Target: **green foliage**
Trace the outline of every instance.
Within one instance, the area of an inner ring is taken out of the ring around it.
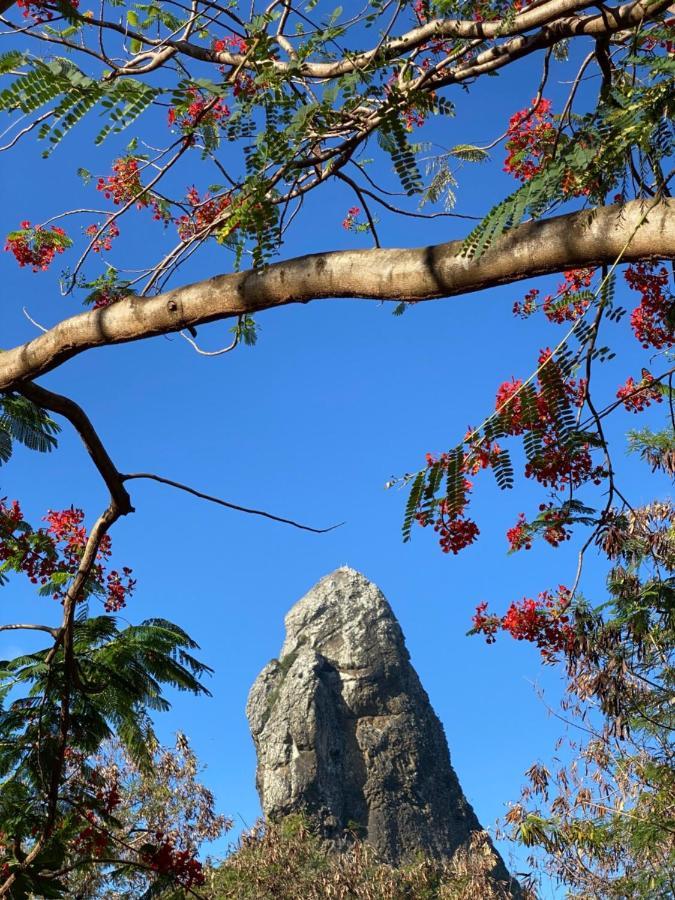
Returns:
[[[82,828],[82,810],[89,810],[102,817],[104,823],[110,818],[94,784],[74,779],[61,780],[59,773],[64,761],[64,723],[69,758],[86,759],[97,752],[103,743],[116,735],[133,763],[142,771],[149,771],[156,742],[149,712],[169,709],[163,688],[168,687],[201,695],[208,693],[199,679],[211,670],[192,655],[196,645],[180,627],[158,618],[122,628],[113,616],[85,617],[83,609],[73,628],[72,650],[66,651],[62,644],[0,662],[0,695],[7,699],[0,713],[0,812],[7,841],[3,863],[21,873],[20,884],[41,896],[63,896],[66,891],[61,879],[54,874],[62,865],[68,847]],[[31,867],[22,866],[24,848],[29,848],[53,812],[55,803],[58,811],[58,828],[47,831],[47,840]],[[16,896],[24,896],[18,886]]]
[[[15,393],[0,393],[0,464],[8,462],[12,454],[14,440],[30,449],[43,453],[51,451],[56,445],[56,435],[60,430],[58,424],[52,420],[46,412],[25,398]]]
[[[94,139],[98,145],[111,133],[119,133],[133,123],[152,103],[159,92],[142,81],[127,79],[111,82],[99,82],[88,76],[69,60],[60,58],[47,62],[31,57],[22,57],[13,64],[21,63],[29,70],[15,79],[9,88],[0,91],[0,112],[18,109],[27,114],[38,111],[60,97],[60,101],[52,108],[38,131],[39,139],[48,139],[52,146],[42,154],[48,157],[65,136],[83,120],[85,116],[99,104],[106,113],[107,122]]]

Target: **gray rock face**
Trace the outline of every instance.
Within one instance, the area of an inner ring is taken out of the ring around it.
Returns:
[[[257,785],[265,815],[272,821],[302,810],[317,820],[326,839],[339,840],[346,829],[354,830],[368,840],[385,860],[397,865],[421,851],[437,859],[448,858],[482,827],[462,791],[451,764],[444,731],[411,664],[399,624],[380,590],[355,570],[344,567],[323,578],[285,617],[286,637],[279,659],[271,661],[258,676],[248,697],[247,714],[258,756]],[[495,876],[509,878],[503,863],[495,850]]]

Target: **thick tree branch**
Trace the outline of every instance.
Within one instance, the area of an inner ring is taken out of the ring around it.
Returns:
[[[421,301],[463,294],[571,268],[614,264],[619,259],[628,262],[640,259],[675,258],[675,199],[666,199],[650,206],[640,200],[523,224],[509,231],[478,259],[462,256],[463,240],[415,249],[375,249],[318,253],[273,264],[263,269],[215,277],[149,298],[129,297],[104,309],[88,311],[65,320],[29,342],[0,354],[0,390],[13,389],[88,349],[137,340],[215,321],[291,304],[326,298],[356,298],[399,301]]]

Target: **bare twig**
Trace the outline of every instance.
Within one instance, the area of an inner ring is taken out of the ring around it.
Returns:
[[[326,533],[340,527],[345,523],[340,523],[324,528],[317,528],[302,524],[290,519],[272,514],[266,511],[242,506],[202,492],[182,483],[151,473],[134,473],[122,475],[123,480],[142,479],[152,480],[178,489],[197,497],[233,510],[262,517],[306,531],[319,534]]]

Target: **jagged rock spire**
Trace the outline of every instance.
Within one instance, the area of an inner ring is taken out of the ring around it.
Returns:
[[[286,614],[286,637],[279,659],[270,661],[257,678],[248,697],[247,714],[258,756],[257,785],[265,815],[273,821],[300,810],[314,818],[326,839],[338,841],[348,828],[371,842],[383,859],[397,865],[421,852],[438,859],[448,858],[482,828],[452,769],[445,733],[411,664],[401,628],[382,592],[359,572],[344,566],[324,578]],[[509,878],[502,861],[495,850],[495,875]]]

